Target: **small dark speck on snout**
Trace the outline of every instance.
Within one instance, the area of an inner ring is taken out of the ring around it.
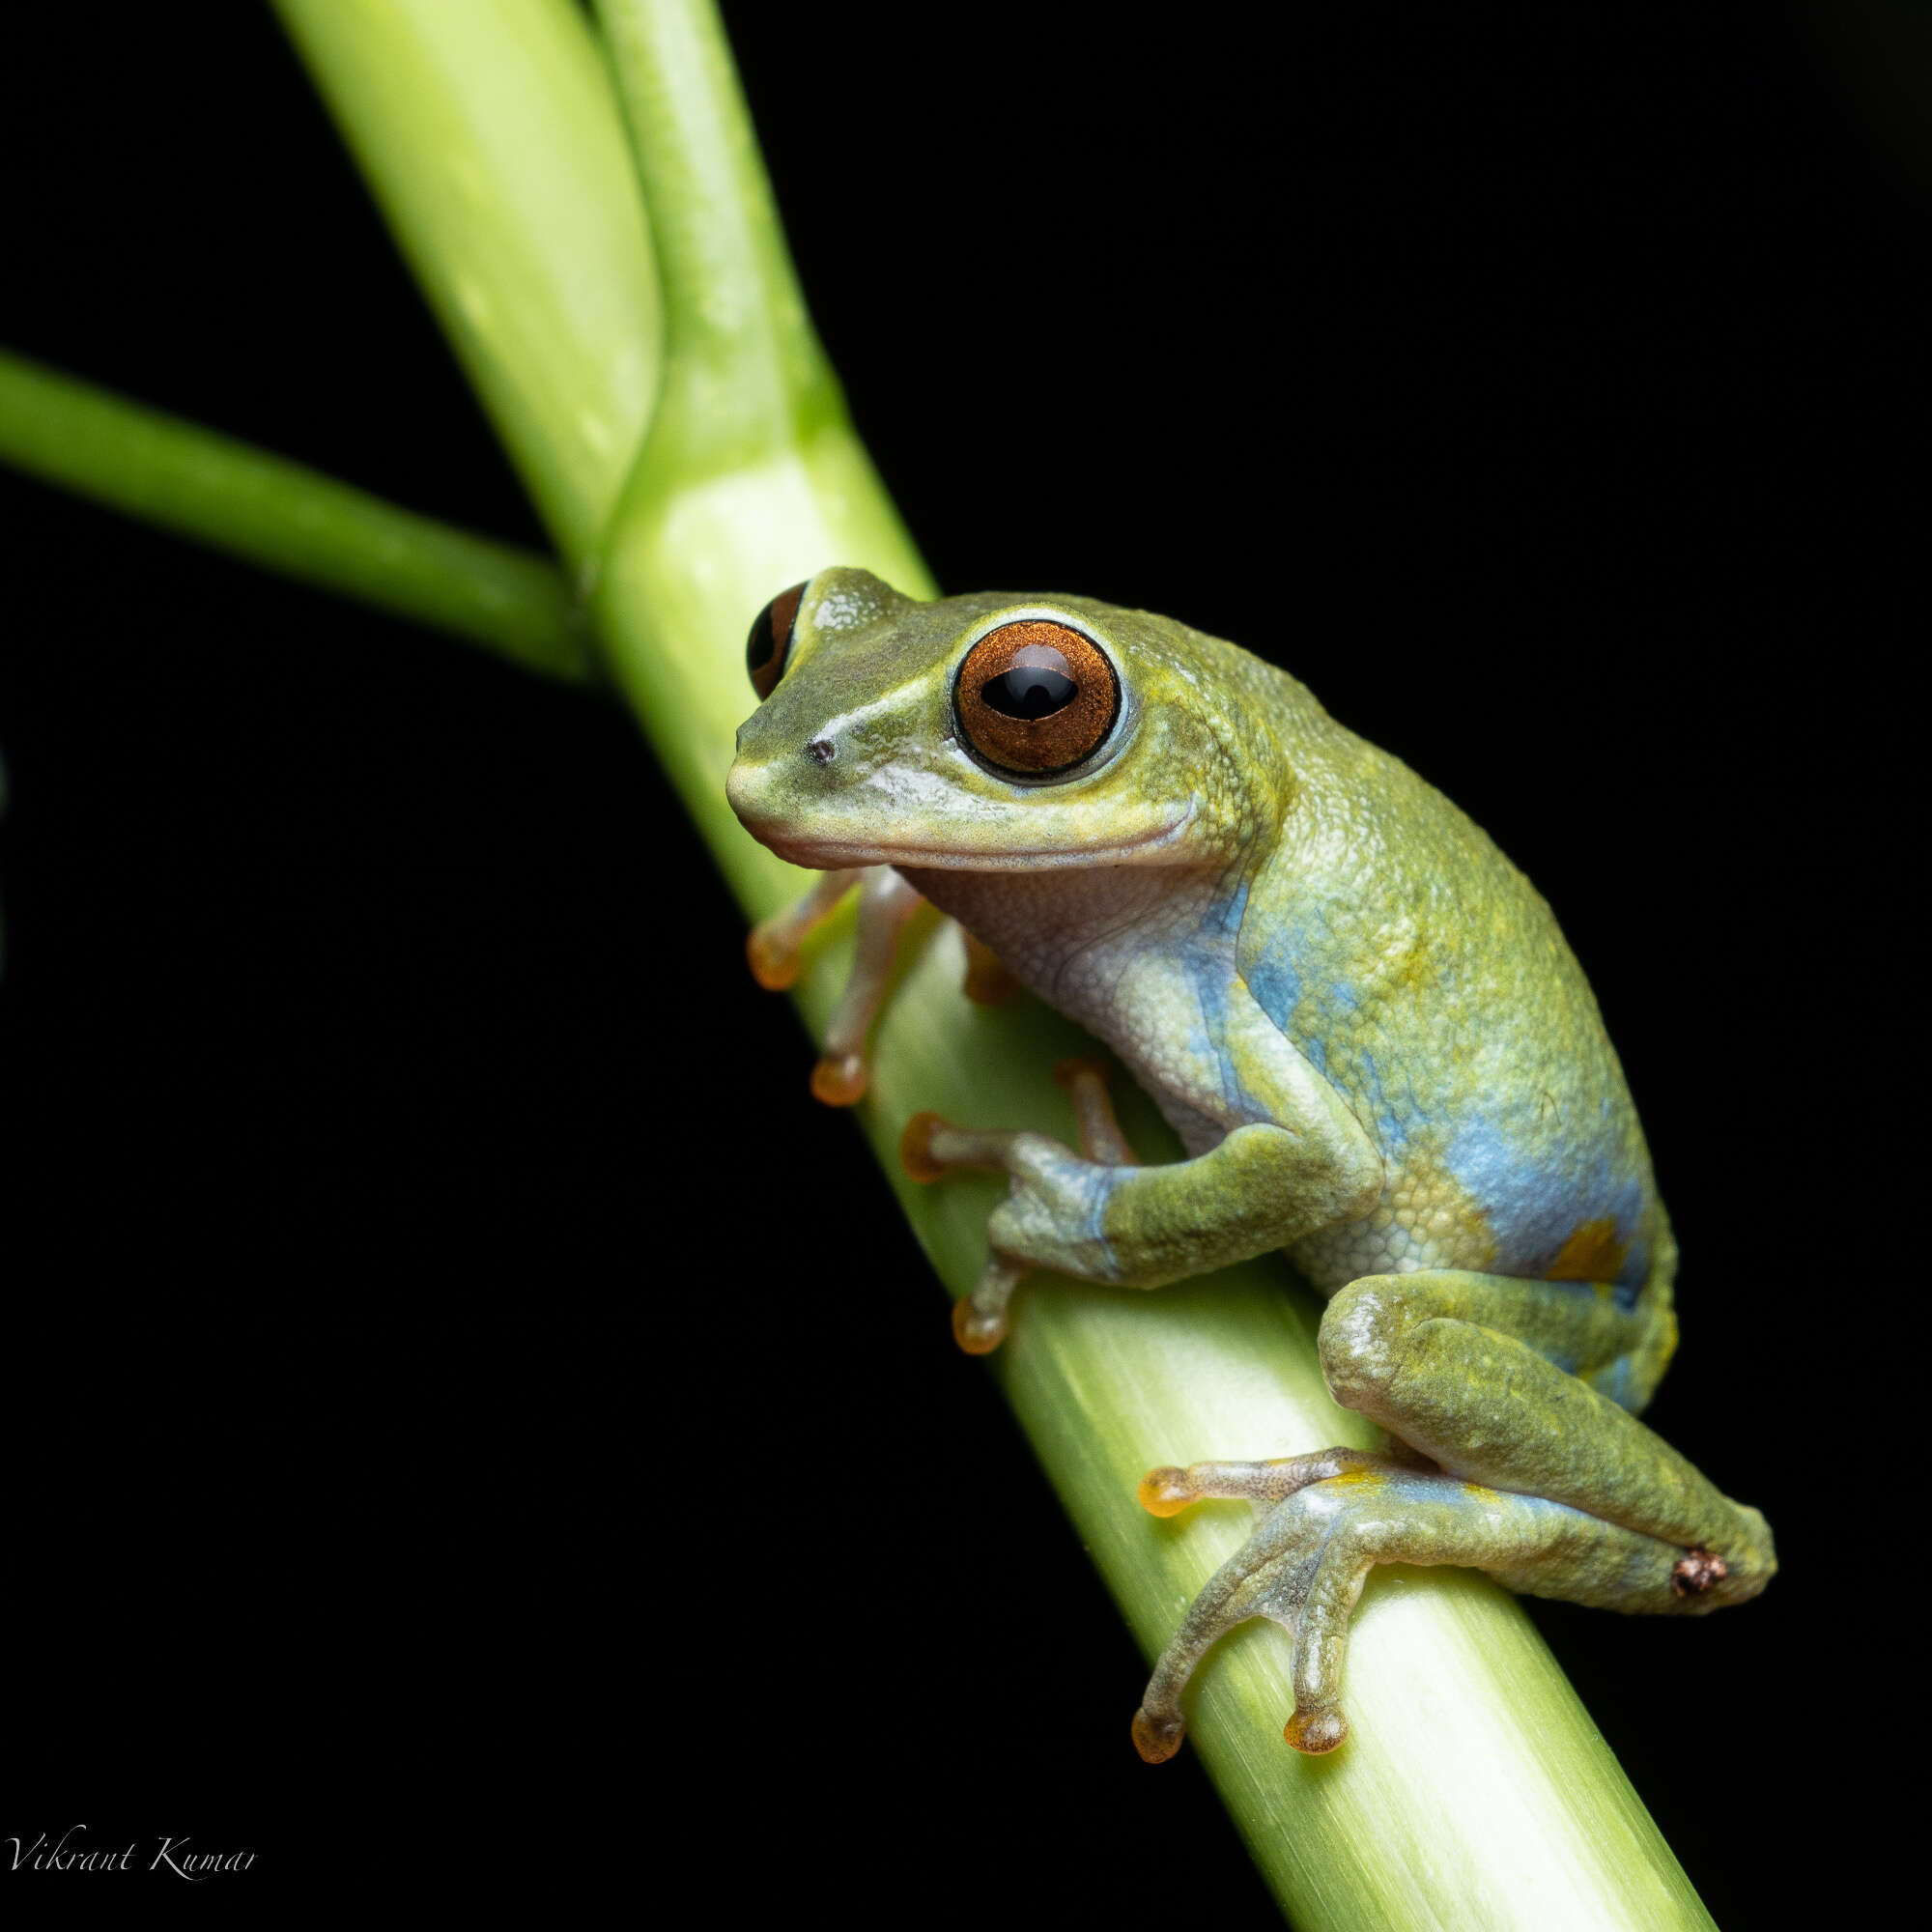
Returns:
[[[807,753],[816,763],[823,765],[832,761],[836,754],[834,744],[830,740],[816,739],[808,743],[805,749]]]

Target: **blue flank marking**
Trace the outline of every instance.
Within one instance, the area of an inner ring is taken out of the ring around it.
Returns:
[[[1278,943],[1257,961],[1245,979],[1250,992],[1265,1013],[1284,1034],[1290,1034],[1289,1018],[1301,1001],[1303,990],[1301,979],[1285,944]]]
[[[1217,903],[1203,921],[1199,937],[1185,950],[1184,961],[1206,1031],[1190,1044],[1203,1063],[1218,1066],[1223,1088],[1231,1099],[1245,1101],[1250,1097],[1239,1090],[1222,1045],[1226,1037],[1229,986],[1229,952],[1244,918],[1249,889],[1244,879],[1235,891]]]
[[[1364,1095],[1372,1113],[1374,1128],[1384,1156],[1398,1153],[1406,1142],[1406,1123],[1399,1119],[1385,1093],[1380,1072],[1372,1054],[1363,1050],[1356,1057],[1364,1080]]]
[[[1632,1355],[1626,1353],[1593,1378],[1593,1383],[1599,1393],[1627,1409],[1633,1407],[1636,1395]]]
[[[1606,1218],[1629,1250],[1617,1279],[1634,1294],[1648,1274],[1649,1259],[1644,1243],[1635,1239],[1644,1202],[1641,1180],[1614,1177],[1607,1157],[1573,1149],[1568,1171],[1549,1169],[1525,1156],[1500,1122],[1479,1113],[1461,1122],[1447,1150],[1446,1165],[1488,1216],[1496,1245],[1493,1271],[1540,1278],[1579,1224]]]
[[[1303,998],[1304,984],[1292,952],[1291,936],[1277,936],[1245,978],[1251,995],[1275,1025],[1294,1043],[1321,1077],[1329,1078],[1325,1039],[1296,1037],[1289,1021]]]
[[[1251,995],[1321,1077],[1332,1080],[1355,1107],[1386,1156],[1398,1161],[1414,1135],[1435,1127],[1451,1132],[1444,1164],[1489,1219],[1495,1242],[1494,1271],[1539,1279],[1579,1225],[1608,1219],[1628,1252],[1615,1283],[1619,1308],[1634,1307],[1651,1265],[1647,1242],[1640,1238],[1645,1197],[1642,1179],[1612,1171],[1609,1153],[1590,1145],[1594,1139],[1614,1146],[1615,1110],[1611,1095],[1601,1096],[1599,1123],[1572,1122],[1577,1140],[1554,1144],[1530,1122],[1512,1120],[1506,1097],[1477,1096],[1476,1111],[1441,1120],[1427,1119],[1401,1064],[1382,1065],[1361,1040],[1378,1038],[1375,1030],[1350,1028],[1342,1017],[1361,1011],[1360,992],[1318,929],[1300,921],[1271,933],[1244,977]],[[1338,1038],[1337,1064],[1331,1068],[1326,1049],[1331,1023]],[[1222,923],[1222,930],[1237,929],[1236,915]]]
[[[1249,892],[1248,883],[1243,879],[1235,892],[1219,902],[1218,916],[1211,915],[1204,923],[1203,929],[1217,938],[1232,939],[1237,935],[1244,917]]]

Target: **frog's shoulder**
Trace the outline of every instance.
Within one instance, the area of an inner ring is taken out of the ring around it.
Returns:
[[[1286,773],[1280,815],[1268,848],[1254,867],[1237,954],[1242,970],[1282,979],[1302,962],[1347,981],[1361,1000],[1415,995],[1438,967],[1525,944],[1553,970],[1570,959],[1550,909],[1527,879],[1463,811],[1397,757],[1336,724],[1318,708],[1295,706],[1272,719]]]

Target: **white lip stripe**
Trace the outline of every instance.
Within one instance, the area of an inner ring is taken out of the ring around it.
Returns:
[[[936,869],[996,870],[1022,867],[1035,861],[1061,867],[1101,864],[1126,853],[1153,851],[1178,839],[1195,817],[1193,803],[1178,819],[1133,838],[1087,847],[1074,854],[1064,847],[1015,848],[980,855],[882,843],[861,843],[833,840],[761,840],[789,862],[827,869],[871,864],[909,865]]]

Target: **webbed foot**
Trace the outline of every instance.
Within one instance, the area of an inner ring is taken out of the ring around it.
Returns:
[[[1246,1545],[1218,1571],[1193,1603],[1154,1668],[1132,1728],[1136,1747],[1149,1763],[1172,1757],[1184,1736],[1181,1690],[1207,1651],[1226,1632],[1258,1616],[1276,1622],[1293,1637],[1294,1707],[1283,1729],[1286,1742],[1306,1754],[1325,1754],[1345,1741],[1349,1727],[1341,1697],[1350,1616],[1374,1564],[1450,1564],[1486,1570],[1514,1590],[1636,1610],[1681,1609],[1685,1549],[1542,1497],[1496,1491],[1389,1457],[1337,1449],[1271,1463],[1208,1463],[1151,1471],[1141,1485],[1141,1501],[1154,1515],[1170,1516],[1205,1497],[1243,1497],[1256,1505],[1259,1520]]]

